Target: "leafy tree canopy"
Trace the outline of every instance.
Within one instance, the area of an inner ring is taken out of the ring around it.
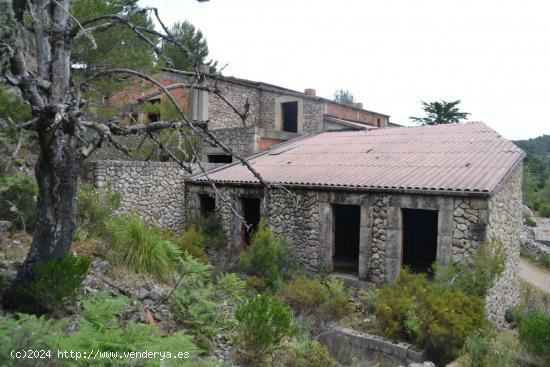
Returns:
[[[449,102],[441,100],[442,101],[426,102],[422,101],[423,109],[426,114],[426,117],[410,117],[410,119],[421,125],[432,125],[456,123],[460,122],[468,117],[469,113],[460,111],[458,105],[462,102],[459,100]]]
[[[171,28],[171,33],[178,42],[189,50],[189,56],[185,54],[182,50],[172,43],[164,43],[162,48],[165,55],[174,63],[173,67],[180,70],[193,71],[193,65],[201,64],[208,65],[210,74],[216,72],[217,61],[207,60],[209,52],[208,48],[207,41],[200,29],[196,29],[194,25],[187,21],[182,22],[176,22]]]
[[[346,104],[347,105],[354,106],[355,104],[355,99],[351,92],[348,90],[339,89],[335,91],[334,96],[334,101],[340,103]]]

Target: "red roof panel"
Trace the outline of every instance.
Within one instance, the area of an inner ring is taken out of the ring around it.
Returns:
[[[365,131],[345,131],[325,132],[272,147],[269,151],[248,160],[265,181],[288,185],[304,185],[374,189],[466,191],[488,193],[492,192],[506,175],[525,154],[520,149],[483,123],[471,123],[414,127],[390,128]],[[259,183],[247,168],[239,162],[208,173],[212,181],[220,183]],[[196,175],[190,181],[206,181],[204,175]]]

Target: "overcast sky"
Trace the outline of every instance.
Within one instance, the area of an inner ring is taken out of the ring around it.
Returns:
[[[328,0],[211,0],[205,4],[191,0],[140,0],[141,6],[156,6],[165,23],[188,20],[203,31],[208,41],[210,56],[222,65],[228,64],[223,74],[270,83],[302,91],[306,88],[314,88],[320,96],[332,98],[337,88],[349,89],[358,102],[363,102],[364,108],[391,115],[391,122],[411,125],[409,116],[422,116],[420,101],[462,99],[462,110],[471,113],[470,120],[483,121],[509,139],[525,139],[550,133],[550,1],[524,1],[371,0]]]

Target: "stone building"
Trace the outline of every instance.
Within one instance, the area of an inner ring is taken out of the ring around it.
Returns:
[[[357,130],[388,127],[390,116],[364,109],[359,103],[352,106],[339,103],[317,96],[315,89],[306,89],[304,93],[266,83],[218,75],[209,75],[205,82],[208,87],[217,88],[222,96],[241,112],[248,111],[245,123],[227,102],[215,94],[196,89],[191,91],[186,87],[170,89],[174,98],[191,119],[201,121],[209,121],[209,127],[223,142],[237,153],[245,157],[261,152],[271,146],[305,134],[312,134],[328,130]],[[168,114],[167,97],[161,94],[151,95],[157,88],[150,83],[137,81],[109,98],[109,104],[114,107],[125,107],[130,101],[144,98],[148,103],[162,105],[159,111],[149,112],[137,109],[127,117],[139,123],[161,120]],[[166,87],[193,82],[194,73],[183,72],[162,72],[155,78]],[[221,149],[204,143],[202,147],[202,161],[209,163],[227,163],[234,160]],[[112,157],[114,152],[107,147],[97,154],[100,159]]]
[[[362,130],[388,127],[389,116],[363,109],[361,105],[349,106],[316,96],[315,89],[306,89],[303,93],[265,83],[217,75],[206,77],[206,86],[218,88],[225,99],[242,112],[248,105],[248,116],[244,123],[237,113],[217,95],[200,90],[189,90],[186,85],[193,80],[194,74],[183,72],[162,72],[154,78],[170,90],[175,100],[192,120],[209,121],[209,130],[237,155],[247,157],[264,151],[275,145],[300,136],[317,133],[326,130]],[[135,214],[151,223],[178,231],[183,228],[183,180],[188,174],[174,163],[166,162],[170,158],[161,154],[154,143],[142,136],[129,136],[116,138],[124,145],[130,148],[141,147],[139,151],[127,157],[107,142],[91,156],[87,168],[87,178],[93,185],[122,193],[121,212]],[[166,95],[155,93],[158,88],[151,83],[139,80],[129,83],[127,87],[111,96],[108,101],[113,108],[125,108],[134,101],[145,101],[159,108],[142,109],[137,105],[128,111],[127,123],[143,123],[171,118]],[[229,155],[220,148],[203,143],[200,149],[202,165],[208,169],[231,162],[236,158]]]
[[[272,187],[266,190],[244,165],[236,163],[213,170],[208,175],[224,200],[214,195],[205,175],[197,175],[186,179],[185,191],[186,216],[215,209],[219,212],[229,239],[229,252],[236,256],[247,244],[250,235],[241,218],[254,227],[263,216],[274,232],[285,236],[297,260],[309,271],[345,272],[367,282],[380,283],[395,280],[404,265],[421,272],[427,271],[435,260],[445,264],[460,260],[475,253],[480,244],[496,236],[504,242],[507,254],[506,269],[489,293],[486,306],[489,317],[499,323],[503,322],[504,310],[518,300],[517,264],[519,260],[519,234],[521,223],[522,196],[521,189],[523,152],[483,123],[461,124],[354,131],[325,132],[293,140],[252,157],[247,161]]]

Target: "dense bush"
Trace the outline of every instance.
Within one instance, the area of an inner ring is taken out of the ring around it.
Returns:
[[[434,281],[442,288],[458,290],[468,294],[477,296],[484,297],[493,284],[495,279],[501,274],[505,267],[506,255],[503,243],[494,237],[490,242],[481,245],[473,256],[461,262],[451,264],[446,266],[441,266],[435,263],[435,277]]]
[[[34,298],[41,306],[49,310],[59,310],[62,306],[64,300],[73,298],[76,294],[77,289],[87,275],[91,262],[90,258],[85,257],[79,258],[69,255],[58,259],[54,259],[41,262],[37,264],[34,278],[24,291]]]
[[[88,185],[80,185],[78,193],[78,225],[79,237],[99,237],[105,235],[107,228],[106,224],[108,219],[111,218],[114,212],[120,205],[121,197],[121,193],[115,193],[103,192]]]
[[[520,340],[527,350],[542,361],[546,365],[550,365],[550,313],[537,312],[535,313],[527,314],[522,317],[519,322],[519,336]]]
[[[541,216],[545,217],[550,218],[550,204],[548,203],[547,203],[540,205],[540,206],[538,211]]]
[[[26,230],[30,232],[34,229],[36,210],[36,201],[38,190],[35,180],[33,178],[20,174],[12,176],[8,176],[0,178],[0,219],[13,222],[18,228]]]
[[[205,246],[205,236],[194,226],[188,226],[186,230],[178,237],[174,238],[173,241],[181,249],[202,262],[207,264],[209,260],[207,255],[204,250]]]
[[[432,356],[437,357],[440,362],[447,362],[456,356],[466,339],[480,329],[485,329],[488,325],[484,315],[484,301],[479,297],[448,289],[442,289],[427,280],[424,275],[411,274],[407,270],[402,270],[395,284],[386,284],[379,289],[376,304],[374,309],[381,332],[388,337],[407,340],[422,345],[428,349]]]
[[[203,248],[206,250],[216,250],[224,248],[227,242],[226,236],[222,225],[220,216],[215,213],[205,215],[197,215],[190,218],[187,222],[187,228],[195,227],[198,232],[203,236]]]
[[[282,301],[292,309],[296,314],[309,314],[324,304],[328,296],[328,291],[325,286],[315,279],[301,276],[286,284],[284,286],[278,294]]]
[[[138,218],[133,216],[126,216],[119,218],[112,218],[107,222],[107,226],[112,242],[113,248],[115,255],[114,259],[117,263],[126,265],[136,272],[141,273],[149,273],[160,279],[166,280],[174,274],[176,268],[176,264],[181,254],[181,250],[168,239],[168,234],[164,231],[156,227],[149,225]]]
[[[296,330],[293,324],[291,313],[278,299],[268,295],[259,295],[249,299],[235,311],[235,316],[237,321],[238,345],[243,348],[245,361],[257,365],[268,355],[272,353],[279,348],[284,337],[292,336]]]
[[[273,358],[272,365],[276,366],[295,367],[341,367],[341,364],[331,357],[327,348],[319,343],[318,341],[307,338],[307,339],[298,341],[297,345],[288,345],[276,352]]]
[[[241,253],[239,261],[240,268],[245,272],[251,275],[257,276],[264,280],[267,287],[273,289],[278,289],[282,285],[284,280],[289,279],[296,269],[291,253],[286,247],[285,241],[274,234],[263,219],[262,219],[252,237],[251,244],[246,250]]]

